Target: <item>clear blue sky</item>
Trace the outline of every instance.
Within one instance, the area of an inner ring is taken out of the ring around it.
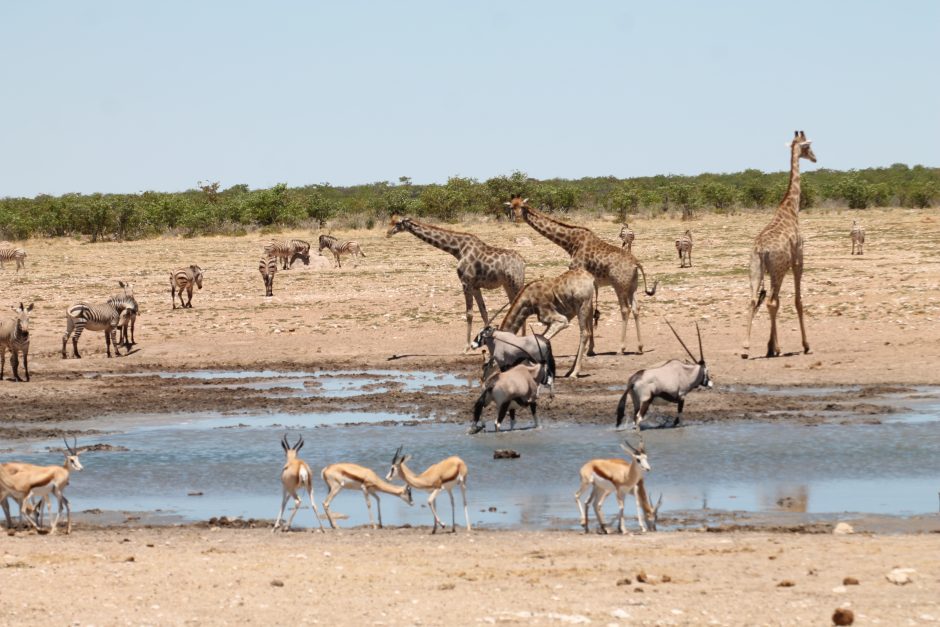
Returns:
[[[519,169],[535,177],[628,176],[787,168],[786,143],[795,129],[806,129],[822,167],[844,169],[905,163],[940,166],[940,1],[683,2],[453,2],[449,1],[403,2],[82,1],[4,2],[0,7],[0,196],[186,189],[205,179],[262,188],[281,181],[294,185],[328,182],[339,185],[412,177],[416,183],[443,182],[452,174],[482,179]]]

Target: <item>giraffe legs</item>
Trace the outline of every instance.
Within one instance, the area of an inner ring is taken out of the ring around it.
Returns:
[[[620,351],[623,355],[627,353],[626,340],[629,318],[632,312],[636,328],[638,347],[638,353],[643,354],[643,344],[639,321],[639,306],[635,296],[635,284],[633,293],[627,292],[618,292],[617,295],[622,318],[621,337],[621,344]]]
[[[474,297],[472,288],[468,285],[464,285],[464,291],[466,310],[466,320],[467,324],[465,353],[470,352],[471,348],[470,349],[472,338],[472,323],[473,299]]]
[[[770,337],[768,342],[767,357],[775,357],[780,355],[777,331],[777,323],[776,319],[779,308],[779,294],[783,277],[778,272],[771,275],[771,293],[767,303],[767,307],[771,323]]]
[[[800,327],[802,343],[804,354],[810,353],[810,347],[807,339],[804,321],[803,309],[801,291],[801,279],[803,268],[801,255],[797,262],[794,263],[793,270],[795,297],[795,306],[797,313]]]
[[[757,252],[751,254],[750,267],[750,284],[751,292],[747,315],[746,334],[741,357],[746,360],[749,356],[749,351],[750,339],[753,321],[754,316],[758,310],[762,300],[764,268],[761,256]]]

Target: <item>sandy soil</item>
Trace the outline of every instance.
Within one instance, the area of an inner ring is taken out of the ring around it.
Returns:
[[[3,624],[212,624],[235,623],[288,624],[296,622],[351,625],[378,624],[571,624],[744,625],[773,624],[827,625],[837,607],[851,608],[857,624],[921,624],[940,619],[940,536],[862,536],[680,533],[622,537],[546,532],[464,532],[433,536],[419,530],[349,530],[324,534],[301,532],[274,535],[266,530],[187,528],[83,530],[67,536],[17,535],[2,542],[0,601],[4,608]],[[895,567],[912,568],[909,585],[892,584],[885,577]],[[842,585],[845,577],[855,577],[859,585]]]
[[[70,537],[20,534],[2,539],[0,593],[4,623],[193,623],[318,621],[333,624],[626,623],[659,624],[827,624],[837,606],[850,606],[859,624],[917,622],[940,619],[940,535],[843,536],[776,533],[666,533],[622,538],[554,532],[485,531],[430,537],[425,530],[348,530],[323,536],[301,532],[275,536],[261,529],[91,527],[81,522]],[[358,266],[333,269],[325,258],[277,275],[274,298],[265,300],[257,266],[263,235],[91,244],[71,240],[28,241],[28,274],[2,271],[4,303],[36,302],[32,321],[31,384],[0,383],[0,437],[48,437],[59,431],[48,423],[118,413],[179,411],[310,410],[347,402],[339,399],[275,399],[264,393],[186,384],[153,376],[156,371],[203,368],[363,369],[373,367],[448,371],[475,380],[482,357],[463,354],[464,308],[452,258],[405,233],[386,240],[383,229],[335,233],[359,241],[368,256]],[[542,414],[547,420],[610,421],[625,379],[635,370],[683,354],[661,319],[666,315],[694,343],[693,321],[701,324],[716,392],[694,394],[686,406],[686,420],[873,420],[892,408],[876,398],[883,392],[940,383],[940,232],[931,211],[864,211],[868,237],[865,257],[849,256],[851,213],[811,213],[801,216],[807,243],[804,290],[812,354],[743,361],[739,356],[748,288],[746,271],[749,243],[770,214],[705,217],[694,222],[694,268],[680,270],[672,242],[688,225],[667,219],[630,221],[638,236],[633,250],[660,287],[654,297],[640,297],[646,354],[617,355],[620,322],[611,289],[602,290],[597,357],[587,360],[585,378],[560,381]],[[60,359],[63,310],[75,300],[104,301],[120,279],[133,282],[143,310],[132,354],[107,360],[100,333],[82,338],[84,360]],[[501,246],[516,246],[528,261],[528,279],[560,274],[568,262],[562,251],[526,227],[477,222],[458,226]],[[475,392],[458,385],[442,397],[400,390],[356,398],[358,406],[381,410],[408,407],[466,421]],[[168,273],[191,262],[206,269],[205,289],[195,294],[193,310],[170,309]],[[790,283],[786,284],[781,312],[781,343],[786,352],[800,349]],[[841,386],[821,394],[764,395],[747,386]],[[554,342],[562,369],[570,364],[578,333],[568,329]],[[914,568],[913,583],[898,587],[884,578],[893,567]],[[752,346],[765,344],[769,326],[764,311],[757,318]],[[620,228],[612,219],[587,223],[612,241]],[[503,294],[488,293],[491,311],[505,302]],[[316,241],[315,232],[282,233]],[[843,577],[856,577],[861,585],[842,586]],[[628,347],[637,346],[631,321]]]
[[[323,400],[277,402],[260,393],[184,388],[178,382],[96,375],[197,368],[363,368],[436,369],[477,378],[482,357],[462,354],[465,327],[462,297],[451,257],[404,232],[388,240],[382,228],[334,233],[360,242],[368,258],[336,270],[325,256],[277,275],[273,299],[265,299],[256,261],[266,236],[155,239],[137,242],[90,244],[68,239],[28,241],[28,274],[4,270],[6,302],[33,302],[31,363],[34,383],[27,385],[0,384],[0,418],[43,422],[131,411],[278,409],[297,411],[322,406]],[[545,410],[547,419],[611,421],[620,389],[633,371],[684,354],[662,320],[668,316],[694,345],[693,321],[700,322],[716,393],[698,394],[686,406],[688,420],[761,419],[770,410],[788,411],[795,419],[818,420],[828,412],[879,413],[865,401],[886,385],[940,384],[940,230],[931,211],[896,210],[863,212],[868,239],[865,256],[851,256],[848,229],[854,212],[804,213],[801,222],[807,239],[804,296],[812,354],[802,355],[792,299],[792,281],[785,284],[780,316],[781,342],[786,357],[740,359],[748,288],[747,269],[749,243],[768,218],[769,212],[726,217],[709,215],[691,223],[695,240],[692,269],[680,269],[672,242],[689,225],[669,219],[631,221],[638,238],[633,249],[651,277],[660,281],[655,297],[640,296],[645,354],[617,355],[620,320],[612,289],[601,290],[602,317],[597,334],[598,356],[588,360],[583,379],[559,382],[555,402]],[[106,359],[100,332],[82,337],[83,360],[60,359],[63,310],[75,300],[102,301],[117,290],[118,279],[132,282],[141,305],[136,347],[129,356]],[[528,261],[527,279],[552,276],[566,269],[567,255],[527,226],[480,221],[455,227],[476,233],[490,243],[517,248]],[[363,400],[375,410],[409,404],[464,421],[474,394],[459,388],[445,405],[421,395],[393,394]],[[822,398],[800,396],[784,399],[740,391],[739,384],[801,385],[862,384],[863,392]],[[195,294],[193,310],[170,308],[168,272],[187,263],[198,263],[206,270],[205,288]],[[554,342],[562,370],[569,366],[578,337],[575,328],[563,332]],[[756,320],[751,353],[760,353],[768,334],[768,317],[762,310]],[[611,219],[585,223],[613,241],[620,227]],[[488,292],[491,312],[506,301],[502,292]],[[316,233],[297,231],[281,234],[316,241]],[[630,322],[628,348],[636,348],[635,326]],[[17,436],[21,430],[7,428],[1,436]]]

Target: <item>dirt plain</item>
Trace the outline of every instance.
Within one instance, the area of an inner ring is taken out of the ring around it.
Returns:
[[[840,536],[783,533],[662,534],[640,537],[585,537],[569,533],[479,532],[432,538],[416,530],[350,531],[324,536],[302,533],[273,536],[261,530],[172,527],[155,529],[91,528],[79,524],[71,537],[18,534],[3,541],[0,598],[8,612],[0,622],[154,623],[319,622],[339,624],[494,623],[827,624],[834,608],[849,603],[859,624],[940,620],[938,535]],[[157,372],[196,369],[369,369],[434,370],[477,379],[483,357],[463,352],[465,321],[454,258],[404,233],[387,240],[383,224],[372,230],[334,230],[334,235],[359,241],[368,257],[337,270],[325,256],[277,275],[272,299],[265,299],[257,262],[266,235],[90,243],[69,239],[27,241],[27,272],[16,274],[10,264],[0,274],[0,305],[35,302],[31,323],[31,383],[0,382],[0,439],[37,438],[60,434],[62,422],[121,413],[180,411],[306,411],[350,402],[342,399],[279,398],[261,391],[197,387],[155,376]],[[690,225],[667,218],[630,220],[637,237],[633,250],[658,288],[654,297],[640,296],[645,354],[618,355],[620,320],[612,289],[601,290],[597,351],[578,380],[558,380],[555,398],[540,411],[545,421],[608,422],[631,372],[684,354],[662,320],[667,316],[692,346],[695,321],[701,325],[715,391],[695,393],[686,405],[685,420],[874,420],[893,409],[879,394],[940,383],[940,230],[935,212],[894,209],[862,212],[810,211],[800,216],[807,247],[803,288],[811,355],[801,354],[790,279],[784,285],[779,322],[783,357],[740,359],[748,294],[747,264],[750,242],[769,217],[769,211],[704,217],[693,222],[693,268],[680,269],[673,241]],[[78,300],[101,302],[117,290],[118,279],[132,282],[142,309],[130,355],[107,359],[101,333],[87,333],[80,341],[84,359],[60,359],[65,307]],[[556,275],[567,267],[567,255],[528,227],[477,219],[451,227],[476,233],[489,243],[518,249],[528,262],[527,280]],[[432,412],[443,420],[466,421],[475,395],[462,386],[442,396],[402,390],[356,397],[355,406],[374,410]],[[206,279],[189,310],[170,308],[169,271],[190,263],[202,265]],[[553,342],[562,372],[569,367],[577,341],[577,329],[568,329]],[[855,216],[868,228],[865,256],[850,256],[849,226]],[[616,220],[573,218],[614,242],[619,229]],[[751,355],[763,354],[769,327],[765,310],[756,318]],[[896,586],[884,578],[895,566],[915,568],[912,585]],[[755,386],[793,387],[794,394],[765,396]],[[655,585],[635,583],[639,569],[660,577]],[[317,233],[301,230],[276,234],[316,241]],[[506,302],[503,293],[488,292],[490,311]],[[857,577],[863,584],[839,590],[844,576]],[[636,329],[631,319],[627,347],[636,350]],[[822,393],[805,394],[795,386],[822,386]]]

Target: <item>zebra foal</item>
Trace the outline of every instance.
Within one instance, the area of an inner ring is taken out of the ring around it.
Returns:
[[[16,272],[18,273],[19,269],[23,268],[25,273],[25,259],[27,255],[26,250],[14,246],[8,242],[2,242],[0,245],[0,269],[4,269],[4,262],[11,262],[15,261],[16,265]]]
[[[170,275],[171,295],[171,300],[173,305],[173,309],[176,309],[176,295],[178,290],[181,308],[193,308],[191,304],[194,284],[201,291],[203,279],[203,270],[197,265],[190,265],[190,266],[180,269]],[[184,305],[183,298],[183,291],[187,291],[188,301]]]
[[[3,377],[6,350],[10,350],[11,354],[10,362],[13,374],[13,380],[19,382],[24,380],[19,377],[18,366],[18,353],[22,353],[26,383],[30,380],[28,368],[29,336],[29,325],[28,314],[33,308],[33,303],[26,307],[20,302],[19,308],[14,310],[17,315],[0,321],[0,381]]]
[[[62,340],[62,358],[67,359],[66,348],[69,337],[72,336],[73,358],[81,358],[78,348],[78,341],[82,333],[86,328],[91,331],[104,331],[106,345],[107,357],[111,358],[111,347],[113,343],[116,356],[120,356],[119,345],[115,337],[115,332],[125,321],[129,314],[127,309],[120,312],[112,305],[108,304],[98,305],[91,305],[84,303],[78,303],[68,308],[66,313],[67,321],[67,328]]]
[[[683,268],[692,266],[691,254],[693,244],[691,230],[686,230],[683,236],[675,240],[675,244],[680,260],[680,267]]]
[[[851,231],[852,249],[851,255],[856,255],[854,254],[863,255],[863,248],[865,240],[865,231],[864,227],[858,224],[857,220],[853,220]]]
[[[289,270],[293,263],[299,258],[305,265],[309,265],[309,259],[310,243],[303,240],[296,239],[292,239],[287,241],[281,240],[273,240],[264,247],[264,254],[268,257],[275,257],[283,262],[282,270]]]
[[[259,265],[259,271],[263,279],[265,285],[266,297],[273,297],[273,284],[275,275],[278,270],[278,258],[265,255],[260,258]]]
[[[360,256],[364,258],[365,256],[358,242],[354,241],[348,241],[342,242],[335,237],[330,235],[323,234],[319,236],[319,251],[321,255],[324,248],[328,249],[333,253],[337,266],[341,268],[340,256],[344,254],[349,254],[356,258]]]

